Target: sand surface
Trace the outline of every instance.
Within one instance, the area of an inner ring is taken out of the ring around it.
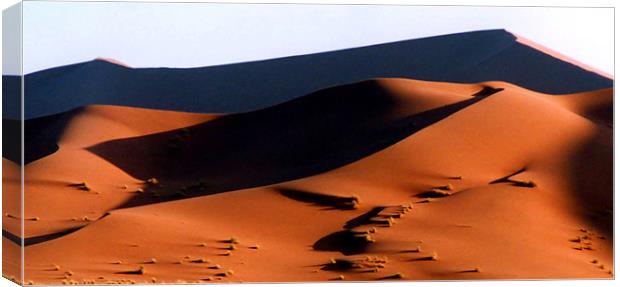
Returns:
[[[71,119],[59,141],[59,151],[26,165],[25,208],[25,281],[36,284],[89,283],[264,282],[345,280],[350,281],[398,280],[613,278],[612,89],[565,95],[545,95],[503,82],[457,84],[398,79],[377,79],[323,90],[280,105],[243,114],[208,115],[113,106],[87,106]],[[20,236],[19,210],[4,206],[3,231]],[[19,254],[19,246],[4,236],[4,254]],[[19,278],[17,265],[4,263],[3,276]],[[3,201],[19,199],[19,190],[4,188]],[[14,164],[3,158],[4,180],[11,179]],[[153,176],[158,183],[145,182]]]

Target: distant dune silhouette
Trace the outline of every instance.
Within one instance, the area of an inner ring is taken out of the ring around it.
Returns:
[[[612,80],[558,59],[516,41],[517,37],[505,30],[486,30],[424,38],[314,54],[243,63],[197,68],[129,68],[102,60],[96,60],[36,72],[25,76],[25,89],[26,93],[25,118],[28,119],[55,114],[91,104],[119,105],[203,113],[228,113],[255,110],[293,99],[327,87],[351,83],[371,78],[386,77],[412,78],[422,80],[469,83],[495,80],[510,82],[535,91],[554,94],[579,92],[611,87]],[[5,96],[3,117],[15,119],[18,104]],[[2,76],[6,91],[18,91],[19,80],[12,76]]]

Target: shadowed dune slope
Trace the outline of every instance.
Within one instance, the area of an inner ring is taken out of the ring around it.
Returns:
[[[325,90],[291,102],[248,114],[213,116],[205,118],[190,114],[117,107],[89,107],[67,125],[67,131],[60,140],[59,151],[27,166],[37,187],[26,188],[26,216],[40,216],[40,221],[27,221],[26,232],[66,228],[71,224],[85,226],[73,233],[26,247],[26,279],[39,283],[79,282],[93,280],[98,283],[133,282],[242,282],[327,281],[343,276],[344,280],[381,280],[386,278],[416,280],[476,279],[609,278],[613,276],[612,190],[612,131],[607,125],[592,119],[591,106],[606,110],[614,91],[606,90],[582,94],[559,96],[544,95],[502,82],[464,85],[396,79],[380,79]],[[217,172],[246,173],[249,167],[226,165],[248,159],[256,174],[247,176],[261,178],[279,169],[284,174],[296,166],[312,170],[319,163],[357,149],[369,151],[319,172],[291,180],[285,177],[268,185],[212,194],[209,188],[231,183],[218,182]],[[401,123],[437,111],[443,112],[439,120],[420,122],[424,128],[400,130]],[[85,179],[97,194],[71,189],[67,184]],[[69,218],[91,212],[104,218],[72,223]],[[161,175],[157,184],[144,183],[140,173]],[[117,209],[138,197],[152,198],[130,208]],[[210,180],[194,187],[197,174],[212,174]],[[166,198],[163,192],[184,188],[178,198]],[[418,198],[431,191],[445,193],[444,197]],[[137,122],[141,114],[159,120]],[[237,128],[214,133],[230,123]],[[284,152],[294,165],[276,156]],[[295,128],[312,128],[307,136]],[[386,133],[392,141],[378,144]],[[169,161],[175,157],[184,164],[175,165]],[[83,133],[96,126],[100,133]],[[173,153],[161,147],[172,143]],[[323,97],[330,98],[331,105],[324,105]],[[145,193],[134,192],[139,186],[146,189]],[[285,139],[290,147],[276,142]],[[321,117],[312,114],[323,110]],[[222,275],[228,269],[235,273]]]
[[[389,146],[471,104],[483,99],[485,95],[473,96],[486,89],[484,85],[470,85],[427,83],[403,79],[379,79],[326,89],[289,102],[259,111],[225,116],[184,130],[171,131],[137,138],[121,139],[92,146],[88,150],[102,157],[136,178],[145,180],[153,176],[167,183],[167,188],[161,193],[173,193],[187,183],[202,184],[199,194],[219,192],[275,183],[320,173],[350,163]]]
[[[103,60],[97,60],[54,68],[26,75],[25,80],[26,99],[25,118],[29,119],[64,112],[72,109],[95,104],[128,106],[207,113],[243,112],[262,108],[290,100],[327,87],[361,81],[369,78],[390,77],[412,78],[424,80],[470,83],[495,80],[510,82],[536,91],[554,94],[581,92],[612,87],[612,80],[589,71],[519,42],[515,36],[504,30],[488,30],[431,37],[336,51],[252,62],[208,67],[179,69],[173,68],[140,68],[134,69]],[[5,98],[3,113],[5,118],[16,118],[15,112],[18,105]],[[9,85],[19,83],[11,76],[3,76],[3,85]]]
[[[142,186],[142,182],[128,175],[118,168],[86,150],[87,147],[107,140],[132,137],[178,129],[204,122],[217,117],[216,115],[205,115],[122,107],[100,106],[91,106],[82,109],[72,117],[59,140],[57,152],[51,155],[26,165],[24,190],[26,199],[24,203],[29,218],[40,217],[39,221],[24,220],[26,238],[38,237],[74,229],[102,217],[106,212],[123,203],[136,194],[136,190]],[[19,235],[19,220],[14,218],[4,218],[3,229],[15,235]],[[5,188],[3,196],[19,200],[19,188],[9,189]],[[14,183],[18,186],[18,174],[12,177],[8,174],[3,174],[3,180],[8,183]],[[78,184],[86,181],[91,191],[84,190],[72,185]],[[14,215],[19,213],[18,205],[11,205],[7,211]],[[16,166],[11,161],[3,160],[5,166]],[[66,202],[71,202],[71,208],[63,208]]]
[[[228,115],[204,115],[123,107],[95,106],[84,108],[67,122],[65,131],[60,138],[58,152],[26,165],[26,180],[27,208],[47,223],[27,221],[26,236],[31,237],[59,232],[88,224],[84,217],[94,221],[108,211],[123,206],[138,205],[273,183],[312,175],[345,165],[382,149],[484,97],[480,92],[489,90],[486,84],[469,85],[426,82],[402,79],[380,79],[320,91],[303,98],[256,112]],[[143,186],[143,181],[153,176],[166,183],[163,187]],[[93,191],[87,192],[69,185],[86,181]],[[70,200],[76,204],[70,209],[61,208],[63,200]],[[145,189],[144,193],[137,192],[138,188]]]

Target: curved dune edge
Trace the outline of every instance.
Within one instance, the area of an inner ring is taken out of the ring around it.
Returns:
[[[95,60],[99,60],[109,62],[109,63],[121,66],[128,68],[132,68],[129,65],[123,62],[113,58],[103,57],[99,57],[94,59]]]
[[[613,90],[562,96],[548,96],[500,82],[468,85],[401,80],[379,80],[391,98],[400,100],[388,117],[404,117],[465,100],[485,86],[504,89],[468,106],[374,154],[324,173],[271,185],[172,201],[167,201],[111,211],[109,216],[101,216],[134,195],[145,183],[83,148],[100,142],[148,135],[216,120],[216,116],[106,106],[88,107],[71,121],[60,140],[60,151],[27,165],[26,217],[39,217],[37,221],[25,221],[27,238],[79,226],[85,227],[66,236],[26,247],[26,279],[36,284],[71,282],[115,282],[158,283],[226,281],[239,282],[327,281],[343,276],[345,280],[372,281],[379,279],[399,279],[398,273],[411,280],[480,279],[609,278],[613,265],[610,205],[612,194],[611,128],[592,120],[591,107],[606,106]],[[366,256],[389,258],[375,273],[359,269],[328,270],[330,258],[362,259]],[[358,222],[354,229],[359,232],[375,227],[378,232],[370,234],[373,242],[361,250],[351,251],[339,236],[351,222]],[[448,184],[447,196],[427,199],[417,196]],[[231,256],[223,256],[231,243],[220,242],[232,236],[239,238]],[[66,185],[86,180],[93,190],[86,192]],[[355,196],[359,198],[358,209],[344,209],[342,204]],[[387,207],[369,221],[358,218],[378,207]],[[506,182],[488,183],[524,169]],[[400,214],[401,204],[413,206],[407,214]],[[13,222],[5,218],[3,228],[10,230]],[[142,265],[146,274],[132,274]],[[387,228],[387,220],[394,215],[393,226]],[[4,276],[12,276],[15,271],[8,267]],[[532,180],[536,187],[519,186]],[[221,270],[206,268],[219,263]],[[218,276],[230,268],[232,275]],[[355,107],[342,103],[338,108]]]

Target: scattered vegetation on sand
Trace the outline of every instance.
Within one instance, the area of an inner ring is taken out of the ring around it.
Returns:
[[[371,237],[371,235],[370,234],[355,234],[354,236],[360,240],[367,243],[372,243],[376,241]]]
[[[448,179],[455,180],[462,180],[463,178],[463,176],[450,176],[452,177],[448,177]]]
[[[379,279],[401,279],[405,278],[405,276],[402,272],[398,272],[392,275],[386,276]]]
[[[449,196],[453,194],[445,190],[442,190],[433,188],[429,191],[418,194],[416,196],[420,198],[439,198]]]
[[[214,264],[216,265],[209,266],[208,269],[221,269],[221,266],[218,264]]]
[[[231,256],[232,254],[233,253],[229,250],[226,250],[225,252],[220,255],[225,256]]]
[[[537,185],[534,181],[530,180],[524,181],[515,180],[511,180],[514,184],[516,186],[522,187],[533,188],[537,187]]]
[[[383,258],[366,256],[362,258],[342,258],[336,259],[332,258],[325,264],[323,264],[322,270],[337,271],[344,271],[359,270],[363,272],[374,272],[378,271],[378,268],[384,268],[387,262],[387,258]]]
[[[215,276],[222,277],[226,277],[231,276],[235,273],[234,272],[233,270],[227,270],[227,271],[219,273],[216,273]]]
[[[146,274],[146,270],[145,267],[140,265],[138,268],[139,269],[126,271],[117,272],[117,274],[129,274],[138,275],[142,275]]]
[[[91,191],[92,189],[88,184],[86,181],[84,181],[79,183],[73,184],[69,184],[69,186],[74,187],[80,190],[87,191]]]
[[[38,217],[30,217],[28,218],[24,218],[24,220],[31,221],[38,221],[41,219]]]
[[[151,258],[150,260],[145,263],[151,264],[153,264],[157,263],[157,262],[156,258]]]
[[[368,245],[376,241],[371,235],[377,232],[377,228],[373,226],[369,228],[361,228],[361,226],[368,225],[381,225],[388,228],[394,224],[397,218],[401,218],[403,214],[412,208],[410,203],[409,205],[385,206],[379,206],[373,208],[367,212],[356,217],[348,221],[344,226],[344,230],[332,233],[322,238],[312,246],[318,250],[325,250],[340,251],[346,255],[362,253]]]
[[[416,202],[419,203],[429,203],[434,201],[433,198],[427,197],[428,198],[424,198],[423,200]]]
[[[400,251],[403,253],[421,253],[422,251],[422,250],[421,246],[418,245],[417,247],[413,249],[406,250]]]
[[[373,208],[367,212],[352,219],[346,222],[344,226],[345,229],[350,229],[365,225],[372,224],[372,220],[375,218],[379,217],[379,215],[386,207],[382,206],[378,206]]]
[[[481,268],[479,267],[475,267],[471,269],[468,269],[461,272],[465,273],[477,273],[481,272]]]
[[[432,253],[426,256],[420,257],[413,259],[415,261],[436,261],[438,258],[438,256],[436,252],[432,252]]]
[[[397,212],[398,212],[403,215],[409,213],[412,209],[412,207],[407,205],[402,205],[398,207]]]
[[[210,263],[211,261],[207,259],[201,258],[197,259],[195,259],[190,261],[190,262],[195,263]]]
[[[454,186],[453,188],[452,184],[447,184],[447,185],[435,187],[433,189],[439,190],[443,190],[450,191],[454,190]]]
[[[329,206],[334,208],[343,209],[357,209],[360,203],[360,199],[358,196],[354,195],[347,197],[325,194],[300,190],[284,188],[279,188],[279,192],[285,196],[299,201],[312,203],[325,206]]]
[[[258,249],[261,247],[257,244],[252,246],[248,247],[251,249]]]
[[[228,239],[222,240],[219,242],[226,243],[235,244],[239,244],[239,240],[235,237],[233,236]]]
[[[495,180],[490,182],[489,184],[508,183],[518,187],[534,188],[538,186],[537,183],[532,180],[515,180],[510,178],[526,171],[526,168],[522,168],[516,172],[504,177]]]
[[[394,222],[394,220],[390,217],[383,219],[374,219],[372,222],[372,223],[381,224],[387,227],[389,227],[393,226]]]

